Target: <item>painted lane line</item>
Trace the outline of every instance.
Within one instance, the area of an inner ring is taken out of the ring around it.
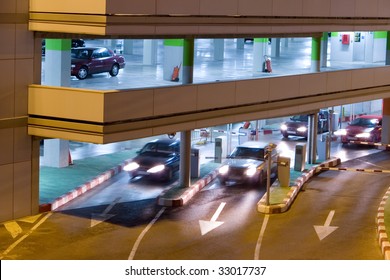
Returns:
[[[49,218],[52,214],[52,212],[49,212],[35,225],[23,236],[17,240],[7,248],[4,252],[0,254],[0,260],[1,260],[11,251],[20,243],[30,235],[36,229]]]
[[[259,260],[260,258],[260,251],[262,243],[262,241],[264,234],[266,228],[269,220],[269,215],[265,215],[261,229],[256,245],[254,257],[254,260]]]
[[[22,233],[22,229],[16,221],[12,221],[4,223],[4,225],[6,229],[11,235],[14,240],[18,235]]]
[[[166,207],[163,207],[156,215],[154,218],[148,225],[141,233],[138,237],[132,249],[128,258],[128,260],[133,260],[136,253],[141,242],[143,238],[150,229],[154,224],[160,217],[164,212],[166,209]]]
[[[115,214],[108,214],[114,206],[118,203],[121,198],[122,197],[118,197],[101,213],[92,213],[91,216],[91,222],[90,227],[93,227],[115,216]]]

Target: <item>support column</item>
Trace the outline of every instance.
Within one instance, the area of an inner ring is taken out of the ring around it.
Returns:
[[[183,64],[182,77],[183,75],[182,83],[185,84],[192,84],[193,82],[193,76],[194,56],[194,39],[184,39],[183,46]]]
[[[321,55],[320,62],[321,60],[320,67],[327,67],[327,60],[328,42],[328,32],[324,32],[322,37],[321,40]]]
[[[387,99],[383,99],[383,106],[382,113],[383,117],[382,122],[382,138],[381,142],[386,144],[390,144],[390,100],[388,97]]]
[[[308,118],[308,136],[307,140],[308,154],[308,163],[310,164],[314,164],[316,163],[317,155],[317,140],[318,120],[318,114],[310,114]]]
[[[191,164],[191,131],[182,131],[180,134],[180,176],[179,178],[180,186],[185,187],[189,187],[191,183],[190,180],[191,174],[190,176]]]
[[[236,41],[236,45],[237,49],[244,49],[245,43],[245,39],[243,38],[237,38]]]
[[[262,72],[263,70],[264,57],[267,53],[268,43],[268,38],[254,38],[253,47],[253,72]]]
[[[157,40],[151,39],[145,39],[143,42],[143,65],[156,65],[157,61]]]
[[[313,37],[312,39],[312,43],[311,62],[311,72],[320,72],[320,68],[321,48],[321,37]]]
[[[135,52],[133,50],[134,46],[134,40],[132,39],[124,39],[124,47],[123,45],[124,54],[131,55]]]
[[[271,57],[276,57],[276,58],[280,57],[280,38],[272,38],[271,43]]]
[[[215,39],[213,40],[214,46],[214,60],[216,61],[220,61],[224,59],[224,39]]]
[[[172,81],[172,77],[175,71],[178,69],[178,82],[182,77],[182,73],[183,55],[183,51],[184,39],[165,39],[164,42],[164,58],[163,75],[163,79],[168,81]]]
[[[71,39],[46,39],[45,44],[45,65],[44,70],[45,80],[44,84],[48,85],[66,87],[70,87],[71,52],[70,54],[71,46]],[[69,165],[69,140],[53,139],[44,140],[44,148],[43,165],[47,166],[60,168],[61,167],[65,167]]]
[[[386,50],[386,54],[385,65],[390,65],[390,31],[388,31],[387,34]]]

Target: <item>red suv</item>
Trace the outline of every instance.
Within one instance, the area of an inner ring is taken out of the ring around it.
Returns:
[[[382,120],[382,116],[376,115],[364,115],[357,118],[350,122],[346,128],[341,131],[341,141],[344,145],[352,141],[374,142],[373,143],[381,142]]]

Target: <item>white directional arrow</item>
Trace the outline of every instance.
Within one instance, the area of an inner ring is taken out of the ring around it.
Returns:
[[[217,210],[212,217],[210,221],[199,220],[200,230],[201,230],[201,234],[204,235],[223,224],[225,222],[221,222],[215,221],[219,218],[218,217],[226,204],[225,202],[222,202],[219,206]]]
[[[314,226],[314,228],[321,242],[321,240],[322,240],[333,232],[339,227],[335,226],[330,226],[331,221],[333,218],[335,211],[336,210],[331,210],[330,213],[329,213],[324,225],[322,226]]]
[[[108,213],[115,205],[121,198],[117,198],[101,213],[95,214],[94,212],[91,216],[91,223],[90,227],[93,227],[100,223],[113,217],[114,216],[116,215],[112,214],[108,214]]]

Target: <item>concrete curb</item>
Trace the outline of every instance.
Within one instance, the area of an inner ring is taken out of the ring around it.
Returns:
[[[377,229],[377,236],[380,248],[385,260],[390,260],[390,244],[386,231],[386,229],[384,221],[384,210],[386,202],[390,195],[390,186],[389,188],[382,199],[382,200],[379,206],[377,215],[376,219]]]
[[[51,211],[55,210],[79,196],[101,184],[114,176],[122,171],[124,166],[128,164],[131,161],[129,160],[121,164],[114,167],[103,173],[91,180],[79,186],[49,203],[41,204],[39,207],[39,212],[44,212]]]
[[[342,162],[340,158],[334,158],[316,166],[312,168],[306,172],[302,173],[302,175],[295,180],[294,185],[290,187],[290,191],[288,192],[286,196],[283,200],[283,203],[270,205],[266,205],[266,193],[262,198],[257,204],[257,208],[258,212],[268,214],[281,213],[287,211],[297,196],[299,192],[304,184],[306,182],[312,177],[316,174],[322,171],[321,168],[326,167],[333,167],[338,165]],[[275,188],[279,186],[272,186],[271,191],[272,193],[272,188]]]
[[[202,189],[209,183],[217,177],[218,172],[215,170],[205,176],[189,187],[184,189],[184,192],[173,197],[168,197],[167,193],[173,190],[171,189],[167,190],[162,193],[158,198],[157,200],[157,204],[163,206],[168,206],[173,207],[182,206],[187,203],[190,199]]]

